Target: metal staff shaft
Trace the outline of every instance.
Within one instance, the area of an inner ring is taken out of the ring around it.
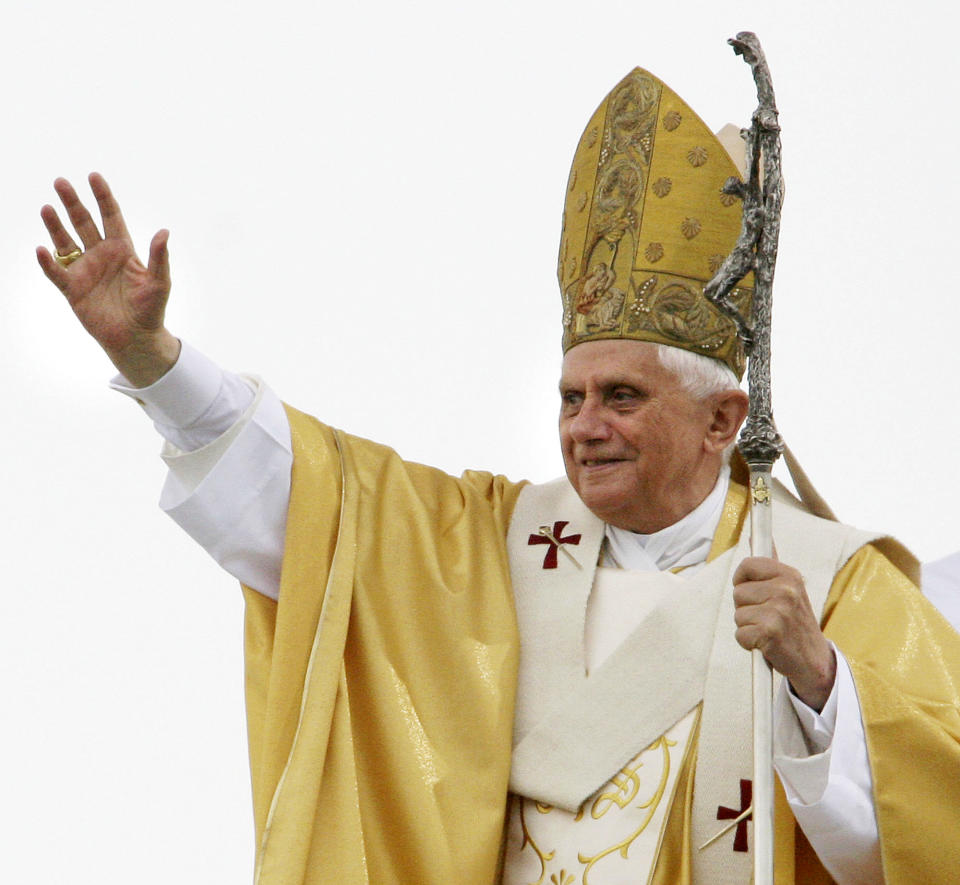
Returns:
[[[723,190],[743,199],[743,219],[740,237],[731,253],[705,289],[705,294],[735,321],[749,359],[749,412],[738,446],[750,469],[751,503],[751,553],[756,556],[773,556],[772,518],[770,495],[772,466],[784,448],[772,420],[770,373],[770,338],[773,277],[776,259],[783,189],[782,185],[779,127],[771,77],[757,37],[748,31],[728,41],[752,68],[759,101],[749,129],[741,132],[746,142],[748,180],[729,179]],[[753,885],[772,885],[774,864],[774,786],[772,732],[772,672],[759,649],[751,651],[753,682],[753,814],[754,832]],[[728,294],[751,269],[755,274],[752,326],[747,323]]]
[[[774,857],[774,785],[773,756],[773,676],[771,668],[760,650],[751,650],[753,723],[753,778],[752,799],[754,832],[753,885],[773,885]],[[769,494],[770,470],[751,470],[750,479],[752,492],[751,511],[751,552],[753,556],[773,556],[772,515]],[[758,492],[762,495],[765,490],[767,496],[762,503],[757,500]]]
[[[771,469],[784,447],[772,421],[770,369],[770,343],[773,276],[777,249],[782,191],[779,128],[771,80],[762,51],[754,34],[740,34],[732,44],[752,67],[760,104],[754,116],[752,128],[763,166],[762,187],[763,221],[756,252],[754,325],[749,370],[750,412],[739,443],[740,450],[750,468],[751,496],[751,553],[756,556],[773,557],[772,517],[770,495]],[[760,651],[752,650],[754,777],[753,789],[754,851],[754,885],[773,885],[774,859],[774,803],[772,670]]]

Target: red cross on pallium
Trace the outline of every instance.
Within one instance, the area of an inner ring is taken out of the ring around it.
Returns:
[[[752,800],[752,781],[747,779],[740,779],[740,792],[741,806],[739,810],[730,809],[724,806],[718,807],[717,820],[732,820],[737,818],[750,807]],[[749,850],[748,845],[747,822],[753,818],[751,813],[737,824],[733,850],[739,852],[745,852]]]
[[[546,534],[548,527],[542,527],[540,533],[529,535],[528,545],[550,545],[546,552],[543,564],[543,569],[556,569],[558,565],[558,554],[559,546],[563,544],[579,545],[581,538],[581,534],[577,534],[563,537],[562,533],[569,521],[555,521],[551,534],[552,538]]]

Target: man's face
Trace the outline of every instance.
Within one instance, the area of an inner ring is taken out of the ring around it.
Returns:
[[[662,366],[651,343],[627,340],[603,340],[578,344],[564,356],[560,385],[561,405],[559,424],[562,450],[568,478],[588,508],[599,518],[618,527],[648,534],[672,524],[694,509],[714,487],[722,455],[705,443],[713,417],[712,400],[697,401],[683,389],[674,374]]]

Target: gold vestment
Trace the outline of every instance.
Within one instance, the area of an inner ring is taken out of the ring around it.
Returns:
[[[256,875],[259,885],[492,883],[496,880],[507,795],[518,643],[504,538],[521,485],[488,474],[469,472],[459,479],[401,459],[389,449],[335,431],[289,409],[295,460],[279,603],[246,588],[246,686],[257,845]],[[952,883],[960,859],[960,640],[907,579],[872,547],[865,547],[837,575],[824,614],[825,630],[847,657],[860,695],[873,776],[887,883]],[[781,800],[778,810],[778,883],[828,881]],[[689,801],[675,803],[654,882],[686,882]],[[715,544],[734,543],[743,508],[722,522]],[[689,766],[676,794],[690,798],[693,787]]]
[[[315,885],[492,883],[496,877],[507,792],[518,644],[504,538],[519,486],[488,474],[468,473],[458,480],[436,470],[402,461],[389,449],[339,433],[293,410],[289,412],[295,456],[279,604],[247,588],[246,651],[248,722],[257,842],[256,881],[264,885]]]

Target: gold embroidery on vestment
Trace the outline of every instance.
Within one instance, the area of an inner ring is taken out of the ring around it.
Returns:
[[[612,811],[622,811],[630,805],[646,812],[640,824],[624,839],[593,855],[588,855],[578,852],[578,861],[585,866],[583,870],[582,885],[590,885],[589,876],[594,866],[603,859],[618,852],[626,861],[631,846],[646,829],[664,799],[671,772],[671,749],[678,744],[664,735],[656,740],[629,763],[610,781],[609,788],[581,804],[574,818],[574,823],[582,821],[588,809],[592,820],[600,820]],[[528,885],[542,885],[547,874],[548,864],[556,855],[556,848],[548,852],[537,844],[532,837],[525,816],[526,801],[519,797],[513,798],[520,803],[520,823],[522,834],[521,852],[529,845],[537,858],[541,867],[539,878]],[[649,798],[638,802],[642,785],[638,771],[645,766],[643,759],[646,753],[659,753],[662,758],[661,772]],[[548,815],[554,811],[554,806],[534,800],[533,805],[539,814]],[[550,875],[550,883],[570,881],[563,877],[570,875],[565,868]]]
[[[578,860],[586,865],[582,879],[583,885],[589,885],[589,874],[598,861],[618,851],[626,860],[630,846],[646,828],[662,801],[669,778],[671,761],[669,749],[677,743],[662,736],[643,752],[655,751],[660,749],[663,755],[663,769],[653,794],[648,800],[637,805],[641,809],[646,809],[647,813],[640,825],[629,837],[593,856],[578,855]],[[594,802],[591,814],[594,819],[599,819],[615,804],[621,809],[632,802],[639,791],[639,781],[635,771],[644,764],[637,760],[628,766],[612,780],[618,788],[617,793],[602,793]],[[600,804],[606,800],[608,804],[599,812]],[[628,797],[622,799],[620,792],[628,792]]]
[[[519,803],[519,812],[521,828],[523,838],[519,850],[522,852],[527,845],[531,847],[540,863],[541,871],[539,878],[534,882],[529,885],[540,885],[544,880],[546,873],[546,863],[555,856],[555,850],[545,854],[536,843],[531,836],[526,823],[524,810],[525,802],[523,798],[515,795],[514,800]],[[537,803],[537,809],[543,813],[547,813],[542,811],[539,803]],[[545,806],[546,810],[550,810],[550,806]]]

